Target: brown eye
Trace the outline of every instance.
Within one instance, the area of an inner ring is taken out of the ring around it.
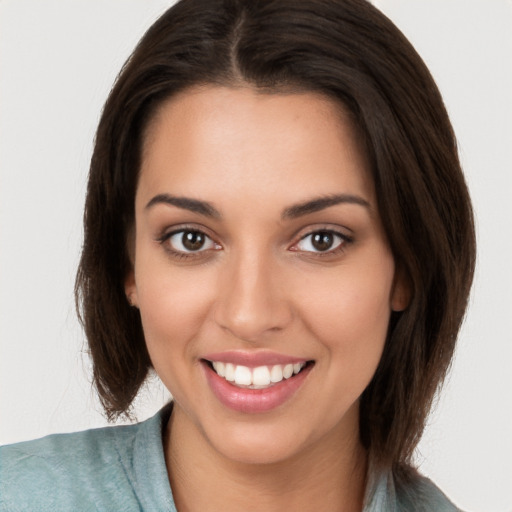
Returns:
[[[200,231],[192,230],[182,230],[172,234],[168,239],[169,244],[174,251],[182,253],[199,252],[216,248],[216,244],[207,235]]]
[[[317,250],[322,252],[331,249],[334,243],[334,234],[327,232],[319,232],[312,235],[311,243],[313,247]]]
[[[348,237],[342,235],[342,234],[331,231],[317,231],[307,235],[301,239],[297,245],[297,249],[304,252],[323,253],[333,251],[349,240]]]
[[[188,232],[184,232],[182,236],[182,243],[185,248],[190,251],[196,251],[202,248],[205,242],[205,237],[203,233],[190,231]]]

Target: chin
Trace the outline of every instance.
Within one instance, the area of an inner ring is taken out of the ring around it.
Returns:
[[[237,463],[249,465],[262,465],[277,464],[291,459],[298,455],[303,450],[304,444],[303,440],[291,438],[289,434],[279,435],[269,432],[266,434],[262,432],[250,434],[244,432],[239,436],[224,437],[221,442],[216,443],[215,449],[225,458]]]

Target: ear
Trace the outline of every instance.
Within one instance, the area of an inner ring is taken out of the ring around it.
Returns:
[[[395,272],[390,302],[392,311],[396,312],[400,312],[406,309],[409,305],[411,298],[411,283],[408,275],[403,266],[397,265]]]
[[[135,279],[135,275],[133,267],[132,267],[125,277],[124,286],[126,296],[130,306],[139,308],[137,290]]]
[[[125,277],[124,286],[126,296],[130,306],[138,308],[138,300],[136,283],[135,276],[134,266],[135,260],[134,256],[135,250],[135,241],[134,230],[132,227],[128,232],[127,237],[126,246],[130,263],[130,268]]]

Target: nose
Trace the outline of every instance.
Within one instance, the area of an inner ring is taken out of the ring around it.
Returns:
[[[269,335],[284,330],[290,323],[293,317],[291,304],[286,295],[286,285],[285,280],[277,265],[268,257],[254,253],[239,256],[235,261],[227,261],[220,278],[219,288],[220,292],[217,298],[215,310],[215,320],[219,326],[237,338],[248,342],[255,343],[268,339]]]

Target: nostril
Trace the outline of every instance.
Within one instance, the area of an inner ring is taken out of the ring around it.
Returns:
[[[222,306],[215,312],[215,321],[222,329],[228,332],[238,339],[248,342],[257,343],[270,334],[277,334],[288,326],[292,315],[285,311],[284,308],[276,304],[274,307],[268,306],[264,306],[257,307],[256,305],[252,308],[239,305],[230,310],[228,307]]]

